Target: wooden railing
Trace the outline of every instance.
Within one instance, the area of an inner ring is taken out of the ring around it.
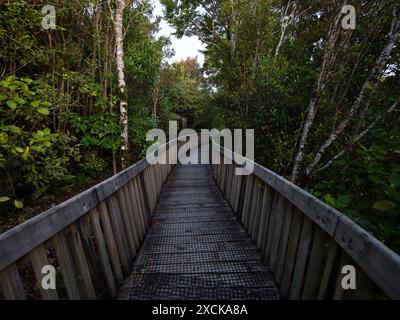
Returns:
[[[131,271],[131,263],[146,233],[163,184],[174,165],[151,165],[144,159],[126,170],[90,189],[30,220],[0,235],[0,299],[22,299],[31,298],[54,299],[94,299],[114,297],[118,286]],[[253,175],[245,176],[235,176],[236,159],[245,160],[240,156],[234,158],[232,153],[212,141],[212,149],[217,150],[222,164],[212,165],[213,176],[225,197],[260,249],[265,263],[270,268],[279,287],[283,298],[290,299],[364,299],[386,297],[393,299],[400,299],[400,257],[339,212],[267,169],[255,163]],[[344,276],[341,272],[344,265],[352,265],[356,268],[357,290],[344,290],[340,283]],[[46,265],[53,265],[57,271],[57,290],[45,290],[41,284],[43,278],[42,269]],[[171,155],[175,155],[179,144],[175,140],[159,148],[158,155],[173,148]],[[233,164],[224,164],[224,158],[233,159]]]
[[[115,296],[117,287],[130,272],[132,262],[150,224],[150,218],[155,208],[162,186],[174,165],[151,165],[144,159],[113,177],[1,235],[0,236],[0,299],[25,299],[29,298],[56,299],[95,299]],[[42,268],[47,265],[55,266],[57,273],[57,290],[45,290],[41,283],[43,279]],[[159,148],[158,153],[168,152],[169,148],[177,148],[177,141],[175,140]]]
[[[253,175],[245,176],[235,175],[235,169],[246,159],[222,147],[213,141],[212,146],[220,156],[220,165],[211,165],[216,182],[226,199],[258,246],[265,263],[273,273],[283,299],[368,299],[381,298],[400,299],[400,256],[395,253],[339,212],[275,173],[255,163]],[[344,290],[342,284],[343,276],[342,267],[347,265],[355,266],[356,272],[356,290]],[[233,164],[225,164],[225,158],[230,159]]]

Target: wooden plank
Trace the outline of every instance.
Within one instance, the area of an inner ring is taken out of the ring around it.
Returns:
[[[100,218],[101,224],[103,228],[105,241],[107,246],[108,254],[110,258],[113,269],[114,275],[118,285],[120,283],[123,281],[123,277],[120,260],[116,243],[115,237],[113,233],[112,226],[109,217],[108,211],[105,202],[104,202],[99,205]]]
[[[150,223],[150,216],[148,212],[142,190],[138,189],[140,188],[140,181],[137,179],[133,179],[130,184],[132,191],[136,199],[140,215],[141,222],[142,228],[142,239],[146,235],[147,229]]]
[[[143,236],[143,239],[147,232],[147,229],[150,224],[150,215],[148,211],[148,209],[145,202],[144,192],[145,191],[141,189],[140,180],[135,178],[135,179],[131,181],[131,187],[132,191],[134,194],[138,204],[139,208],[140,215],[142,227],[142,238]]]
[[[161,169],[161,165],[157,164],[158,165],[154,165],[153,168],[154,179],[156,190],[156,194],[158,194],[161,188],[162,174]]]
[[[280,197],[279,193],[274,192],[272,202],[271,213],[270,220],[268,228],[268,233],[266,247],[264,256],[264,260],[267,265],[269,265],[270,258],[271,254],[271,252],[275,239],[274,240],[276,222],[278,211],[278,205]]]
[[[270,271],[274,272],[279,255],[279,251],[281,243],[282,227],[283,229],[287,201],[284,197],[280,195],[279,198],[276,211],[276,216],[274,225],[273,240],[269,262]]]
[[[286,254],[284,267],[280,286],[281,294],[285,299],[289,297],[289,292],[292,281],[292,276],[296,260],[297,248],[299,243],[300,233],[303,217],[301,212],[295,207],[292,214],[292,222],[290,230],[290,237]]]
[[[69,227],[71,234],[69,235],[71,250],[71,252],[74,258],[75,263],[78,269],[79,275],[79,279],[78,284],[81,288],[81,298],[91,300],[96,298],[96,296],[89,269],[85,254],[80,235],[77,228],[75,224],[73,224]]]
[[[6,300],[26,300],[26,296],[18,271],[16,264],[12,264],[5,269],[0,272],[0,285],[4,296]]]
[[[130,192],[130,183],[126,184],[121,190],[122,190],[125,198],[128,211],[132,226],[132,230],[134,234],[134,237],[136,245],[136,251],[139,249],[142,239],[141,233],[142,235],[142,233],[140,220],[137,213],[137,209],[135,208],[134,208],[136,203]]]
[[[90,218],[95,237],[96,245],[100,258],[100,260],[106,285],[112,298],[115,295],[116,291],[115,281],[114,280],[112,271],[109,256],[106,247],[97,210],[92,210],[90,213]]]
[[[141,178],[141,182],[144,189],[144,193],[146,197],[147,207],[148,205],[149,212],[152,212],[152,196],[153,192],[151,191],[151,187],[149,179],[149,174],[148,172],[149,168],[146,168],[140,176]]]
[[[305,218],[302,229],[301,236],[299,244],[299,249],[297,255],[296,262],[290,294],[289,296],[291,300],[296,300],[300,298],[301,291],[303,284],[303,282],[305,275],[306,266],[310,248],[312,237],[312,221],[307,218]]]
[[[251,235],[251,228],[254,217],[254,211],[255,203],[257,195],[257,186],[258,182],[256,178],[254,177],[252,185],[252,192],[249,198],[249,203],[245,221],[244,224],[245,227],[249,234]]]
[[[339,221],[334,238],[337,242],[355,262],[391,299],[400,300],[400,256],[386,247],[380,242],[369,234],[364,230],[346,217],[342,216]]]
[[[159,177],[158,170],[159,166],[156,165],[151,167],[151,174],[153,179],[154,197],[153,209],[154,211],[157,203],[158,196],[160,189],[160,187],[158,181],[158,175]]]
[[[239,181],[239,177],[241,176],[237,176],[235,173],[235,171],[236,169],[234,164],[233,167],[232,172],[233,170],[232,182],[231,201],[231,207],[234,212],[236,212],[236,204],[238,199],[237,192],[237,188]]]
[[[153,212],[155,208],[156,202],[156,191],[153,174],[153,166],[150,166],[146,172],[147,176],[147,178],[145,181],[146,184],[147,182],[147,187],[146,189],[149,196],[150,202],[150,211]]]
[[[223,194],[225,197],[226,192],[225,187],[226,183],[225,185],[226,179],[226,165],[224,164],[222,164],[221,177],[220,187]]]
[[[122,218],[123,226],[125,230],[125,234],[129,248],[130,252],[130,257],[133,258],[136,256],[136,251],[139,246],[139,241],[138,236],[134,229],[134,223],[133,218],[130,213],[123,189],[122,188],[117,191],[116,195],[119,203],[114,202],[115,205],[119,207],[119,211]]]
[[[232,207],[231,202],[232,183],[232,165],[228,165],[230,164],[226,165],[227,169],[227,175],[225,191],[225,198],[230,206]]]
[[[339,248],[335,241],[331,241],[328,256],[326,260],[324,269],[319,289],[318,296],[318,300],[324,300],[330,298],[328,297],[329,291],[329,287],[334,276],[335,278],[336,276],[335,272],[337,272],[337,269],[335,265],[335,260],[336,260],[339,253]]]
[[[134,193],[138,203],[142,227],[142,231],[143,237],[144,238],[147,232],[147,228],[148,228],[151,222],[151,218],[145,203],[144,190],[140,189],[140,183],[139,179],[135,179],[131,181],[131,186],[132,190]]]
[[[272,197],[273,192],[268,185],[264,185],[264,190],[262,203],[261,216],[261,220],[259,228],[259,235],[257,241],[257,246],[260,250],[263,256],[264,256],[266,248],[268,235],[269,224],[270,222],[271,210],[273,195]]]
[[[233,203],[232,199],[233,185],[233,164],[229,165],[227,165],[228,173],[227,185],[226,187],[227,195],[226,199],[227,197],[230,206],[232,207],[232,203]]]
[[[151,211],[150,206],[150,201],[147,192],[146,186],[144,180],[144,171],[139,177],[138,185],[138,189],[140,192],[140,196],[141,196],[146,208],[146,212],[148,217],[148,222],[147,226],[149,226],[149,222],[150,222],[153,211]]]
[[[221,155],[220,158],[220,164],[218,165],[217,182],[218,187],[222,190],[222,175],[223,165],[221,161],[222,157]]]
[[[57,258],[61,271],[68,296],[70,300],[80,300],[80,295],[77,280],[75,276],[76,272],[69,248],[63,231],[51,238],[54,245]]]
[[[241,190],[243,178],[243,176],[236,176],[237,182],[236,180],[235,193],[234,200],[235,198],[234,206],[233,208],[235,213],[237,214],[239,210],[240,201],[241,195]]]
[[[322,262],[323,256],[325,249],[326,244],[326,240],[327,234],[317,226],[314,238],[309,262],[305,279],[304,287],[302,295],[302,299],[307,300],[311,300],[316,298],[318,281],[319,281],[322,269]]]
[[[45,249],[42,244],[32,251],[29,255],[32,265],[34,272],[36,278],[37,288],[39,288],[41,295],[42,300],[59,300],[57,290],[51,289],[44,289],[42,285],[42,281],[43,277],[42,270],[43,267],[49,265]]]
[[[249,210],[251,203],[250,203],[252,195],[254,183],[254,177],[251,175],[247,177],[246,188],[244,202],[241,220],[242,224],[246,225],[245,224],[247,220],[247,218],[249,214]]]
[[[281,238],[280,245],[278,252],[278,257],[274,274],[275,281],[279,284],[281,281],[286,255],[287,250],[289,241],[291,225],[292,221],[293,210],[293,206],[289,203],[286,203],[284,219]]]
[[[245,217],[249,201],[249,198],[251,194],[250,190],[252,182],[252,176],[250,175],[244,179],[243,190],[243,198],[242,202],[241,209],[239,212],[239,217],[242,224],[243,224]]]
[[[143,210],[140,201],[138,194],[134,190],[133,182],[132,181],[127,185],[126,190],[127,198],[131,199],[129,201],[131,205],[131,208],[135,225],[135,228],[138,235],[139,241],[139,245],[142,242],[145,234],[145,227]]]
[[[128,232],[127,225],[129,221],[124,214],[123,208],[118,199],[117,194],[113,195],[106,201],[109,211],[110,215],[111,223],[115,222],[115,224],[119,229],[121,235],[121,239],[125,250],[126,256],[129,260],[133,259],[131,248],[131,243],[128,236]]]
[[[110,220],[117,249],[120,260],[124,273],[128,275],[130,273],[129,262],[129,252],[128,246],[126,243],[125,234],[124,236],[125,231],[121,227],[122,223],[121,218],[119,214],[116,210],[114,204],[114,199],[110,198],[106,200],[109,217],[109,221]]]
[[[254,203],[253,211],[253,215],[254,215],[250,230],[251,230],[250,236],[251,235],[253,241],[255,242],[257,241],[259,225],[260,224],[261,214],[263,196],[264,186],[260,181],[258,181],[256,191],[256,195]]]
[[[238,206],[236,213],[237,216],[239,221],[243,220],[242,219],[244,203],[246,191],[247,184],[247,180],[249,177],[250,176],[243,177],[242,175],[241,180],[241,184],[240,186]]]
[[[357,289],[353,291],[352,300],[373,300],[375,297],[376,286],[374,282],[358,267],[356,269],[356,277]]]
[[[333,298],[333,300],[347,300],[351,297],[353,290],[345,290],[342,286],[342,280],[344,276],[341,271],[342,271],[342,268],[346,265],[353,265],[354,267],[354,264],[349,256],[343,251],[342,252],[341,257],[339,265],[339,268],[335,284],[335,288]]]
[[[86,259],[95,292],[101,295],[106,289],[102,272],[98,262],[98,256],[96,251],[96,247],[94,239],[94,235],[92,231],[89,214],[81,218],[76,222],[77,229],[79,233]]]

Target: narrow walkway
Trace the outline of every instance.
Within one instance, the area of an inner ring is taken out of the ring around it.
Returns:
[[[122,288],[119,297],[126,300],[147,300],[154,299],[161,300],[190,299],[209,300],[262,300],[280,299],[270,271],[262,263],[259,253],[245,230],[236,219],[232,211],[213,181],[209,165],[177,165],[163,188],[151,227],[135,261],[133,273]]]

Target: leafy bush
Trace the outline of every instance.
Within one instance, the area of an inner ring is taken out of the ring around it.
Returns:
[[[79,160],[80,156],[79,148],[74,139],[54,133],[47,127],[50,110],[52,89],[44,83],[27,78],[20,79],[12,76],[0,81],[0,178],[0,202],[7,203],[14,199],[14,206],[20,209],[23,205],[22,199],[36,199],[43,195],[49,188],[65,182],[73,178],[68,169],[70,162]]]
[[[102,113],[89,116],[82,116],[75,113],[70,113],[70,119],[72,127],[77,131],[81,138],[80,143],[88,149],[93,149],[98,148],[103,151],[116,152],[120,146],[120,138],[119,117],[117,113],[112,112],[108,113]]]
[[[98,156],[96,152],[88,152],[84,154],[83,159],[84,161],[79,165],[83,170],[86,173],[92,177],[95,178],[99,176],[105,171],[107,167],[107,163],[105,160]]]
[[[359,143],[354,154],[337,161],[321,180],[313,186],[311,191],[327,203],[344,213],[393,248],[400,252],[400,207],[400,137],[396,135],[389,136],[382,132],[375,132],[380,138],[374,139],[378,142],[367,147]]]

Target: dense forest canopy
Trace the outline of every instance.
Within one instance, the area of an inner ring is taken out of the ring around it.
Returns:
[[[256,135],[256,161],[290,179],[353,219],[396,250],[400,252],[400,118],[399,114],[400,54],[399,46],[400,8],[398,1],[331,0],[327,1],[261,0],[162,0],[165,18],[175,29],[177,36],[196,36],[206,45],[204,66],[192,58],[171,64],[166,61],[173,54],[168,37],[158,37],[160,18],[154,17],[152,1],[113,0],[53,1],[56,11],[56,29],[44,29],[42,25],[44,1],[2,1],[0,7],[0,216],[26,217],[20,212],[32,212],[50,197],[59,197],[76,192],[124,167],[121,154],[126,151],[128,165],[143,156],[146,148],[146,132],[155,127],[168,128],[168,121],[175,120],[192,128],[254,128]],[[348,12],[341,9],[347,5],[354,6],[356,15],[355,26],[344,28]],[[127,142],[120,138],[126,128]],[[126,119],[120,117],[126,105]],[[118,33],[118,15],[122,20]]]

